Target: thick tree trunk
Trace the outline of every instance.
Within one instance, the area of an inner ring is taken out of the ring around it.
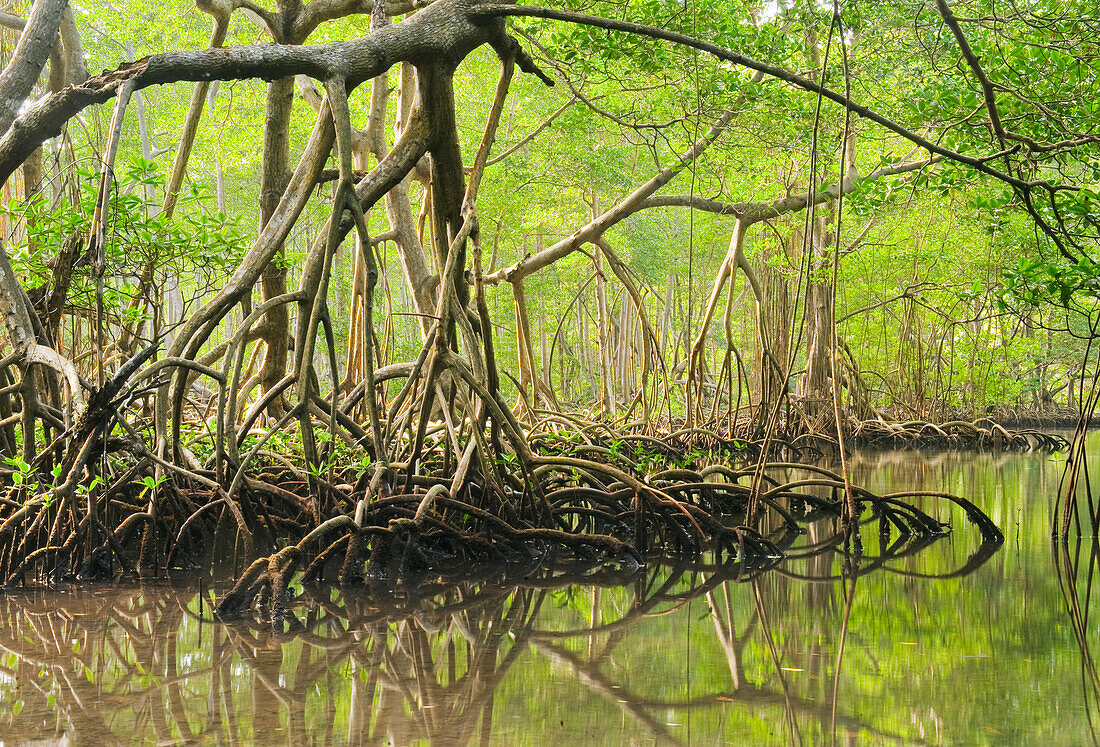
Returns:
[[[260,182],[260,224],[261,230],[274,214],[290,179],[289,156],[289,127],[295,80],[288,77],[269,82],[266,97],[263,142],[263,165]],[[289,313],[286,305],[278,305],[267,313],[259,330],[265,351],[258,377],[261,390],[264,394],[273,389],[286,374],[289,338]],[[272,259],[266,264],[261,277],[261,295],[264,302],[287,294],[287,269],[284,259],[284,248],[281,242],[275,249]],[[269,409],[272,415],[277,417],[283,413],[281,398],[274,398]]]

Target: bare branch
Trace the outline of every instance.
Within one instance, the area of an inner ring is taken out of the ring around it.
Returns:
[[[312,0],[303,9],[300,15],[295,19],[292,34],[296,40],[303,41],[322,23],[356,14],[371,14],[375,4],[374,0]],[[433,0],[398,0],[384,3],[385,14],[390,17],[408,13],[428,5]]]
[[[10,61],[0,76],[0,132],[6,131],[11,125],[19,109],[30,94],[56,44],[62,16],[68,0],[37,0]]]
[[[10,29],[21,31],[25,28],[26,20],[19,16],[9,12],[4,11],[0,11],[0,26]]]
[[[653,177],[606,211],[568,237],[545,249],[522,259],[510,267],[503,268],[484,277],[485,283],[493,284],[506,280],[512,282],[527,276],[553,263],[604,233],[615,224],[639,210],[643,202],[672,179],[710,147],[725,129],[736,113],[733,109],[725,112],[705,134],[675,160],[673,165],[663,168]]]
[[[530,133],[498,155],[488,160],[485,165],[486,167],[494,165],[502,161],[533,140],[540,133],[548,127],[570,106],[575,103],[578,99],[574,96],[556,110]]]
[[[734,216],[749,225],[785,214],[805,209],[811,201],[811,192],[787,196],[770,201],[727,203],[708,199],[695,195],[660,195],[647,198],[638,209],[660,207],[689,207],[711,213]],[[825,203],[840,196],[849,194],[864,184],[876,181],[884,177],[916,171],[942,161],[942,157],[937,156],[923,161],[896,164],[882,168],[856,180],[848,180],[843,184],[836,182],[812,193],[812,203],[816,205]]]

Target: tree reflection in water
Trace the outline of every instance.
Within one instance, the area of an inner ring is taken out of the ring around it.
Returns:
[[[1097,537],[1069,539],[1056,537],[1052,543],[1054,563],[1058,573],[1060,585],[1075,640],[1080,652],[1080,677],[1090,736],[1092,744],[1100,744],[1097,732],[1096,711],[1100,704],[1100,679],[1094,654],[1096,627],[1094,618],[1090,621],[1094,585],[1100,566],[1100,541]]]
[[[790,558],[777,568],[697,564],[648,570],[557,565],[515,570],[512,576],[427,578],[389,594],[304,588],[279,624],[247,620],[224,624],[211,617],[213,594],[190,587],[155,586],[0,594],[0,740],[73,739],[82,743],[426,743],[448,745],[561,739],[614,742],[621,733],[643,741],[687,742],[693,739],[674,718],[713,723],[730,717],[731,710],[765,714],[784,742],[862,734],[876,741],[905,741],[912,735],[892,732],[847,712],[838,694],[847,622],[859,578],[886,571],[917,575],[912,559],[931,544],[927,537],[869,542],[862,557],[846,556],[837,521],[813,521],[801,538],[776,525]],[[806,605],[829,613],[807,622],[807,631],[826,655],[816,657],[831,698],[798,693],[788,680],[792,654],[775,635],[773,617],[787,613],[790,585],[802,586]],[[957,569],[930,575],[949,576],[973,571],[1000,543],[986,540]],[[720,651],[726,674],[690,674],[707,648]],[[572,708],[587,732],[554,716]],[[544,685],[552,680],[560,697],[547,697]],[[687,666],[688,687],[673,686]],[[755,674],[745,674],[750,650]],[[610,724],[617,710],[624,724]],[[559,703],[562,691],[575,702]]]

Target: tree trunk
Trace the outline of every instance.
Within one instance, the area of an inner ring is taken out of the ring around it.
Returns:
[[[831,366],[834,354],[832,323],[834,318],[832,305],[833,289],[831,283],[831,237],[826,229],[826,220],[824,216],[814,216],[811,236],[805,242],[806,251],[811,253],[809,260],[809,277],[807,286],[804,319],[807,343],[806,366],[802,392],[804,409],[811,420],[810,425],[817,430],[826,427],[832,408]]]
[[[260,229],[265,226],[274,213],[289,181],[289,126],[294,87],[294,78],[282,78],[269,83],[266,97],[263,142],[263,165],[260,181]],[[289,313],[286,305],[278,305],[267,313],[259,329],[265,352],[258,376],[262,392],[266,393],[275,387],[286,373],[288,357],[289,327]],[[281,242],[261,274],[261,296],[264,302],[287,293],[287,268],[285,264],[285,250]],[[270,403],[269,412],[274,418],[280,416],[284,410],[281,398],[277,397]]]

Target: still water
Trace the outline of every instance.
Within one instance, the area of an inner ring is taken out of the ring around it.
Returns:
[[[960,511],[930,498],[920,506],[954,528],[946,538],[919,547],[878,542],[877,523],[867,526],[868,550],[854,563],[815,525],[781,566],[754,578],[727,578],[693,569],[653,568],[623,586],[604,576],[601,586],[544,578],[531,587],[472,580],[443,586],[435,596],[393,601],[329,591],[301,599],[281,633],[257,622],[213,623],[210,599],[221,590],[188,585],[93,587],[0,594],[0,744],[551,744],[1013,744],[1074,745],[1094,743],[1091,665],[1077,640],[1097,642],[1096,623],[1090,618],[1074,632],[1067,600],[1085,597],[1089,555],[1081,555],[1080,582],[1063,588],[1052,548],[1050,515],[1062,470],[1061,458],[1036,454],[858,453],[852,460],[853,480],[877,491],[946,490],[967,497],[984,509],[1004,532],[1005,544],[991,553]]]

